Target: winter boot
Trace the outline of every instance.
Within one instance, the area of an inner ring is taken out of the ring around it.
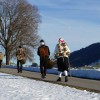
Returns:
[[[44,76],[45,75],[41,74],[41,78],[44,78]]]
[[[57,80],[57,81],[61,81],[61,77],[60,76]]]
[[[20,73],[22,73],[22,70],[20,70]]]
[[[45,78],[47,77],[43,74],[42,73],[41,78]]]
[[[19,69],[17,73],[21,72],[19,71]]]
[[[44,78],[46,78],[46,73],[44,73]]]
[[[68,76],[65,76],[65,82],[68,82]]]

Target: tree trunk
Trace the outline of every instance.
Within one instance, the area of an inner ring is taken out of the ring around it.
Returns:
[[[6,65],[9,65],[10,63],[10,53],[8,49],[6,49]]]

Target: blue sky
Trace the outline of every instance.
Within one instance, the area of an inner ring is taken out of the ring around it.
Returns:
[[[51,55],[51,57],[54,51],[56,43],[57,45],[58,40],[60,37],[64,39],[67,43],[71,51],[72,52],[76,50],[78,50],[87,46],[93,43],[100,42],[100,0],[28,0],[32,5],[36,5],[38,7],[42,22],[39,26],[39,28],[38,32],[42,39],[44,39],[47,45],[50,47]],[[37,58],[36,59],[37,61]]]

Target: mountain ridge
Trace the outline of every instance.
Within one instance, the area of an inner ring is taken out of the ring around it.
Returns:
[[[70,59],[70,63],[72,67],[80,67],[86,65],[88,65],[92,63],[100,60],[100,42],[96,42],[98,43],[94,43],[84,48],[82,48],[79,50],[75,51],[71,53],[69,59]]]

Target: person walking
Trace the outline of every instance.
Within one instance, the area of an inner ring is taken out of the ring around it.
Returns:
[[[23,66],[23,61],[25,58],[25,54],[24,50],[20,45],[19,48],[18,48],[16,56],[17,56],[17,67],[18,73],[22,73],[22,66],[23,68],[22,64]]]
[[[37,53],[40,58],[40,66],[41,78],[46,78],[46,73],[49,59],[50,53],[49,47],[46,45],[45,44],[44,40],[40,40],[40,46],[38,48]]]
[[[1,51],[0,54],[0,67],[1,69],[3,59],[4,57],[4,55]]]
[[[61,81],[62,74],[64,71],[65,75],[65,82],[69,81],[68,80],[68,74],[69,60],[68,62],[69,59],[68,58],[70,54],[70,50],[68,46],[64,40],[63,38],[59,38],[58,43],[55,48],[55,50],[54,54],[56,59],[57,59],[57,63],[59,76],[57,80],[57,81]]]

